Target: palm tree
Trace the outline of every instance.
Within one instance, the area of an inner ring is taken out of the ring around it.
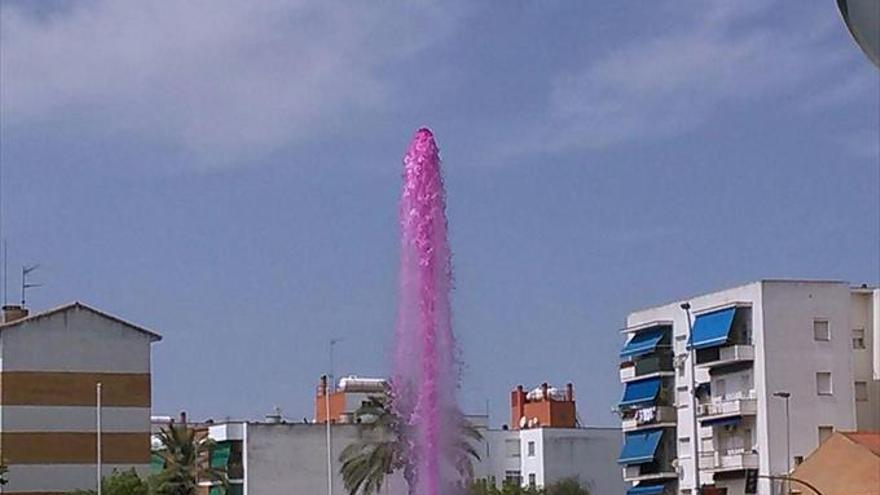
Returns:
[[[199,438],[195,429],[189,428],[185,425],[177,426],[171,424],[161,429],[158,435],[162,448],[156,452],[162,459],[164,463],[163,470],[157,474],[155,481],[155,492],[160,495],[191,495],[196,493],[196,488],[199,481],[220,482],[223,487],[227,486],[226,474],[224,470],[211,467],[209,460],[211,450],[214,446],[213,440],[206,438]]]
[[[344,449],[340,455],[341,469],[344,484],[350,495],[371,495],[379,492],[385,482],[388,475],[401,471],[412,495],[415,489],[415,464],[414,457],[407,439],[411,430],[394,410],[387,394],[369,398],[358,410],[355,415],[363,424],[358,439]],[[473,474],[472,461],[481,459],[471,442],[482,440],[482,434],[459,413],[459,434],[454,444],[454,463],[461,477],[467,479],[471,478]]]

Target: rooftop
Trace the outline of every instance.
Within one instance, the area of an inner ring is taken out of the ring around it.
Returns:
[[[79,301],[74,301],[69,303],[24,317],[7,323],[0,323],[0,331],[28,323],[32,322],[61,313],[72,311],[86,311],[107,319],[109,319],[138,332],[145,334],[154,342],[161,340],[162,336],[144,327],[130,322],[122,318],[100,310]]]

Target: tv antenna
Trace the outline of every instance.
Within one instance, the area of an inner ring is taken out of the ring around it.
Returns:
[[[30,265],[22,265],[22,275],[21,298],[21,305],[25,307],[26,301],[26,293],[29,289],[41,287],[44,284],[37,283],[33,283],[28,281],[28,276],[41,266],[38,264],[34,264]]]

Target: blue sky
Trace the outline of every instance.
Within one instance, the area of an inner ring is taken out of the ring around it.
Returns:
[[[168,415],[185,408],[195,417],[260,417],[278,405],[289,418],[311,417],[316,379],[328,366],[328,338],[345,338],[337,347],[337,373],[384,374],[396,307],[397,225],[400,160],[415,127],[429,124],[438,136],[445,167],[455,268],[454,319],[466,366],[460,400],[469,412],[491,409],[495,425],[507,421],[510,388],[573,381],[584,423],[615,424],[610,409],[620,395],[617,372],[618,331],[628,311],[764,277],[818,277],[876,284],[880,278],[880,83],[877,72],[849,38],[832,1],[791,2],[410,2],[192,1],[120,2],[116,1],[0,2],[0,163],[2,167],[3,235],[9,240],[10,298],[15,301],[22,263],[41,262],[28,305],[38,310],[76,298],[155,329],[165,337],[154,349],[154,410]]]

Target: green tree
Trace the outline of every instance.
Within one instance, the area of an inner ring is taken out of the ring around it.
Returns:
[[[579,480],[575,478],[567,478],[551,484],[545,488],[546,495],[591,495],[588,489],[580,484]]]
[[[102,478],[102,495],[149,495],[149,487],[147,482],[141,479],[133,468],[132,469],[123,471],[114,470],[112,474]],[[94,495],[96,490],[80,490],[72,493],[76,495]]]
[[[387,394],[368,399],[354,415],[362,421],[359,438],[345,448],[339,457],[342,464],[340,469],[346,489],[350,495],[371,495],[379,492],[384,485],[388,476],[396,472],[402,472],[408,485],[410,494],[415,492],[415,471],[413,457],[407,446],[407,440],[410,429],[405,425],[403,420],[395,413]],[[453,446],[456,458],[452,460],[463,479],[469,479],[473,473],[472,460],[479,460],[479,455],[473,446],[473,442],[482,440],[482,434],[460,415],[459,422],[459,433]]]
[[[493,483],[486,480],[478,480],[470,484],[469,495],[589,495],[590,492],[580,484],[576,478],[568,478],[548,485],[542,488],[528,487],[523,487],[515,483],[505,483],[499,488]]]
[[[184,425],[178,426],[171,424],[161,429],[158,436],[162,447],[154,453],[161,457],[164,465],[161,471],[152,477],[151,481],[152,491],[155,495],[192,495],[196,493],[196,488],[199,481],[219,482],[225,490],[228,485],[226,474],[224,470],[211,467],[209,460],[211,450],[214,446],[214,442],[207,438],[200,438],[195,430]]]
[[[514,483],[504,482],[500,488],[493,483],[486,480],[478,480],[471,483],[468,493],[470,495],[546,495],[545,489],[530,487],[524,487]]]

